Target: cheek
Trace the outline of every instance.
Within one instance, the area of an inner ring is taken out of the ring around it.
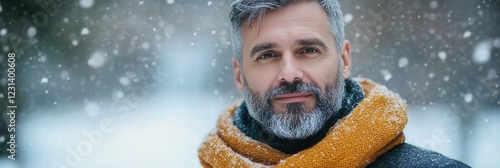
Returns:
[[[276,80],[276,76],[273,70],[268,68],[262,67],[255,67],[249,68],[251,67],[247,68],[244,68],[244,76],[248,85],[247,87],[255,91],[257,91],[262,95],[273,86],[273,84]]]
[[[324,91],[326,86],[331,84],[335,81],[336,75],[338,72],[338,65],[337,60],[323,60],[325,61],[317,62],[313,65],[309,65],[309,70],[308,74],[313,83],[317,85]]]

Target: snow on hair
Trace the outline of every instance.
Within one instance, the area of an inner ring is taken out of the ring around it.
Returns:
[[[260,24],[267,10],[276,10],[287,6],[291,4],[296,3],[308,1],[314,1],[318,3],[325,10],[327,14],[329,19],[330,27],[331,32],[335,39],[336,43],[337,52],[339,53],[345,36],[344,33],[344,26],[343,15],[339,4],[337,0],[236,0],[231,6],[231,10],[229,14],[231,25],[231,31],[232,45],[234,53],[239,61],[241,62],[241,55],[242,41],[241,28],[244,23],[246,23],[246,26],[250,26],[250,23],[256,18]]]

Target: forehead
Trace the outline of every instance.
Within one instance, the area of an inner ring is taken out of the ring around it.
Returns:
[[[282,8],[271,10],[267,9],[262,19],[262,23],[259,23],[259,17],[253,17],[250,24],[248,21],[244,21],[242,27],[245,28],[250,29],[254,27],[259,27],[260,24],[264,24],[266,21],[273,20],[277,17],[281,19],[285,16],[291,18],[299,20],[310,20],[321,19],[328,22],[327,14],[323,8],[315,1],[305,1],[301,2],[290,3],[286,6]]]
[[[323,8],[316,2],[312,1],[302,2],[291,4],[283,8],[266,12],[260,23],[258,18],[252,20],[250,26],[245,26],[248,24],[243,23],[241,30],[243,41],[243,50],[247,49],[256,43],[271,42],[285,38],[291,39],[296,38],[300,38],[300,36],[318,36],[323,40],[331,40],[334,44],[334,40],[330,30],[330,26],[327,14]]]

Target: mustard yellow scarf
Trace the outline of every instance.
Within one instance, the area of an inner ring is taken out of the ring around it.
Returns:
[[[357,105],[349,115],[341,119],[331,128],[326,137],[312,147],[301,151],[293,155],[289,155],[281,152],[263,143],[254,140],[244,135],[233,123],[232,119],[237,106],[241,103],[237,103],[222,113],[217,121],[216,130],[210,133],[198,150],[199,157],[201,164],[205,167],[364,167],[375,160],[379,156],[395,146],[404,142],[404,138],[403,129],[407,122],[407,108],[404,101],[396,94],[390,91],[384,86],[378,85],[367,79],[358,79],[361,85],[365,96],[362,102]]]

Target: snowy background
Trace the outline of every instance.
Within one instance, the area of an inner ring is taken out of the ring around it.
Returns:
[[[1,0],[0,5],[0,108],[6,108],[7,53],[16,52],[17,126],[17,146],[16,161],[7,160],[6,143],[8,136],[6,124],[8,117],[3,109],[0,124],[0,167],[55,167],[199,167],[196,150],[206,134],[213,128],[218,114],[225,108],[241,98],[234,85],[232,74],[230,38],[227,16],[231,1],[181,0],[138,1],[54,0],[40,1],[30,0]],[[500,164],[500,100],[499,96],[500,34],[500,2],[495,0],[455,1],[340,0],[346,24],[346,36],[353,44],[353,77],[368,77],[398,93],[408,101],[410,119],[405,131],[409,143],[440,152],[475,167],[492,167]]]

